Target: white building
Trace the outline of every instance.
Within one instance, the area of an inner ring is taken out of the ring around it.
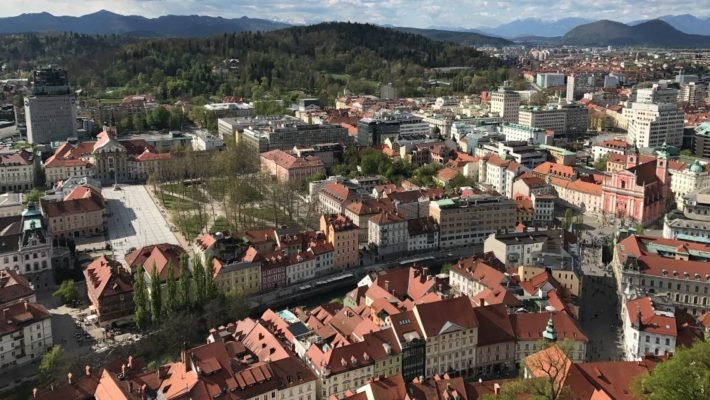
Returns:
[[[30,203],[20,216],[5,217],[1,222],[4,226],[0,233],[0,242],[4,245],[0,249],[0,269],[9,268],[29,278],[45,271],[51,271],[52,249],[52,239],[47,229],[46,224],[39,210],[34,204]]]
[[[562,73],[538,73],[536,79],[536,84],[541,87],[547,89],[547,88],[565,86],[565,75]]]
[[[22,200],[23,198],[23,193],[18,193],[8,192],[0,195],[0,218],[2,217],[15,216],[20,215],[24,207]]]
[[[611,153],[619,154],[620,155],[624,155],[630,146],[626,141],[619,139],[612,139],[599,143],[595,144],[592,148],[592,152],[593,158],[596,161],[603,157],[607,156]]]
[[[675,197],[677,208],[682,211],[684,208],[684,200],[685,196],[692,192],[704,189],[710,187],[710,172],[707,171],[706,167],[695,160],[689,167],[681,170],[670,170],[671,177],[670,188]]]
[[[198,151],[208,151],[222,149],[225,145],[224,140],[205,131],[196,132],[193,136],[192,145],[193,150]]]
[[[692,82],[681,86],[678,96],[678,101],[682,103],[686,103],[691,106],[705,106],[706,102],[707,94],[707,85],[700,83]]]
[[[0,193],[10,191],[22,192],[31,190],[34,185],[34,173],[35,169],[34,160],[34,155],[30,152],[23,150],[13,152],[0,154]]]
[[[53,345],[51,321],[51,315],[41,304],[21,302],[8,306],[2,310],[2,318],[0,322],[0,368],[4,371],[10,370],[33,361],[38,361]]]
[[[630,102],[628,106],[623,109],[622,114],[628,122],[627,143],[635,143],[639,147],[660,147],[664,142],[672,146],[681,147],[683,139],[684,115],[677,102],[678,91],[676,89],[668,88],[663,84],[655,84],[651,89],[637,89],[634,101]]]
[[[505,122],[514,123],[518,123],[518,111],[520,107],[521,99],[518,93],[509,89],[501,87],[498,91],[492,93],[490,102],[491,106],[491,113],[498,114]]]
[[[377,250],[379,255],[402,253],[407,253],[409,236],[408,231],[408,222],[406,218],[398,214],[387,212],[383,212],[369,219],[368,224],[368,242],[377,246]]]
[[[440,375],[454,371],[465,374],[476,366],[476,350],[478,343],[478,331],[479,325],[469,297],[458,297],[430,303],[417,304],[412,311],[420,327],[426,344],[426,376]]]
[[[411,219],[407,221],[408,238],[407,245],[407,251],[411,253],[437,249],[439,246],[439,226],[433,218],[429,216]],[[428,211],[428,201],[426,210]]]
[[[622,304],[621,314],[623,326],[625,359],[630,362],[642,359],[646,354],[661,356],[674,353],[676,344],[677,330],[675,317],[672,309],[664,310],[656,309],[650,297],[642,297],[633,300],[629,300]]]
[[[506,141],[526,141],[536,145],[543,144],[545,143],[545,130],[540,128],[531,127],[517,124],[503,124],[501,127],[501,133],[505,135]]]

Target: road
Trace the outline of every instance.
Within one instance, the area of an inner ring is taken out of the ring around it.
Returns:
[[[368,271],[384,269],[399,266],[400,262],[410,259],[433,256],[437,262],[452,262],[462,258],[473,256],[482,252],[482,245],[472,246],[452,249],[440,250],[428,253],[414,254],[408,257],[384,261],[373,264],[364,265],[332,273],[332,274],[319,276],[310,280],[302,281],[286,287],[273,291],[255,295],[250,298],[250,307],[256,309],[266,305],[279,305],[288,303],[296,299],[300,301],[309,297],[308,294],[303,293],[298,289],[302,286],[333,277],[348,273],[352,274],[359,278],[364,276]],[[312,293],[314,297],[317,293]]]

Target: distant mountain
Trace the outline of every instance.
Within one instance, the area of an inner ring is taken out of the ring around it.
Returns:
[[[687,14],[681,15],[668,15],[657,18],[668,23],[676,29],[689,34],[710,35],[710,17],[698,17]],[[649,20],[639,20],[628,23],[628,25],[634,26]]]
[[[393,27],[393,29],[403,32],[421,35],[433,40],[451,42],[464,45],[473,46],[483,46],[487,45],[492,46],[504,46],[513,44],[512,41],[498,37],[490,36],[473,32],[467,32],[430,29],[425,29],[402,27]]]
[[[0,18],[0,34],[39,32],[73,32],[87,34],[126,34],[135,36],[166,37],[200,37],[221,34],[227,32],[258,31],[269,31],[289,27],[290,25],[269,20],[244,17],[232,19],[227,19],[219,17],[166,15],[156,18],[148,18],[140,16],[125,16],[103,10],[98,12],[79,17],[57,16],[48,13],[24,14],[14,17]]]
[[[681,47],[710,47],[710,36],[693,35],[682,32],[676,29],[667,22],[659,20],[652,20],[632,26],[617,22],[606,20],[602,20],[576,27],[562,37],[562,43],[570,45],[595,46],[604,46],[608,45],[621,46]]]
[[[593,22],[593,20],[582,18],[566,18],[554,21],[546,21],[535,18],[526,18],[517,20],[495,27],[482,27],[477,29],[487,34],[499,36],[507,38],[516,38],[526,36],[551,37],[557,37],[562,36],[569,31],[577,26]]]

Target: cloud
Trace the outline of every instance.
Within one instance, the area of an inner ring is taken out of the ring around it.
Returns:
[[[328,20],[354,21],[417,27],[440,26],[473,27],[488,26],[523,18],[536,18],[551,20],[567,17],[578,17],[619,20],[624,21],[651,18],[669,14],[668,0],[551,0],[377,0],[120,0],[32,0],[4,0],[0,15],[9,16],[32,12],[49,12],[56,15],[84,15],[104,9],[118,13],[153,17],[169,14],[192,14],[229,17],[247,16],[299,23],[310,23]],[[710,2],[693,0],[674,0],[673,10],[692,10],[697,16],[710,15]]]

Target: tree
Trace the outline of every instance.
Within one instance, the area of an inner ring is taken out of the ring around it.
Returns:
[[[533,93],[530,97],[528,104],[532,106],[543,106],[547,105],[549,97],[549,95],[547,92],[543,90],[544,91],[537,91]]]
[[[193,278],[195,289],[195,300],[198,305],[202,305],[207,297],[206,289],[205,270],[200,259],[195,259],[193,266]]]
[[[690,157],[694,156],[693,150],[691,149],[684,149],[680,151],[680,155],[683,156]]]
[[[605,172],[607,168],[608,156],[609,155],[604,155],[596,160],[593,164],[594,169],[601,172]]]
[[[569,355],[575,346],[571,339],[557,342],[541,342],[539,347],[544,349],[526,358],[524,362],[525,369],[529,375],[526,379],[520,379],[503,385],[498,396],[482,397],[486,400],[515,400],[521,398],[525,398],[537,400],[572,400],[573,396],[570,389],[565,384],[569,367],[572,362]]]
[[[216,284],[215,280],[213,263],[208,262],[205,269],[204,279],[205,281],[205,298],[209,300],[216,299],[219,294],[219,290]]]
[[[669,359],[656,365],[655,369],[636,378],[631,387],[636,398],[643,400],[658,400],[673,399],[696,400],[707,399],[710,392],[710,341],[696,341],[692,347],[688,348],[677,347],[673,356]]]
[[[439,273],[443,274],[447,274],[449,273],[451,268],[453,265],[450,263],[445,263],[442,265],[441,272]]]
[[[77,289],[74,280],[64,280],[53,294],[53,296],[58,298],[63,304],[71,304],[77,301],[79,297]]]
[[[63,367],[66,362],[63,351],[59,345],[55,345],[46,352],[42,357],[38,369],[40,384],[45,387],[49,386],[57,382],[59,377],[64,371]]]
[[[573,220],[573,213],[571,209],[566,209],[562,223],[562,225],[563,229],[567,230],[571,227]]]
[[[321,172],[319,172],[312,175],[307,178],[307,182],[310,183],[315,181],[319,181],[324,180],[327,178],[325,174]]]
[[[181,308],[188,308],[192,306],[192,281],[190,278],[190,274],[188,266],[188,260],[186,255],[182,255],[180,258],[180,274],[178,290],[178,303]]]
[[[135,309],[134,319],[138,328],[143,330],[147,328],[150,318],[147,307],[148,307],[147,289],[145,282],[144,270],[142,266],[139,266],[135,273],[133,298]]]
[[[162,286],[160,281],[160,277],[156,266],[154,263],[152,267],[151,278],[151,293],[150,297],[151,303],[151,310],[152,322],[157,325],[162,319]]]
[[[26,203],[32,202],[37,203],[43,195],[43,193],[39,190],[37,188],[33,188],[31,191],[23,196],[23,202]]]
[[[139,114],[135,114],[132,119],[132,127],[134,131],[139,132],[139,133],[143,131],[145,127],[145,117]]]
[[[178,291],[177,282],[175,278],[174,267],[173,265],[168,265],[168,270],[166,286],[165,307],[165,312],[169,315],[173,316],[178,308]]]

